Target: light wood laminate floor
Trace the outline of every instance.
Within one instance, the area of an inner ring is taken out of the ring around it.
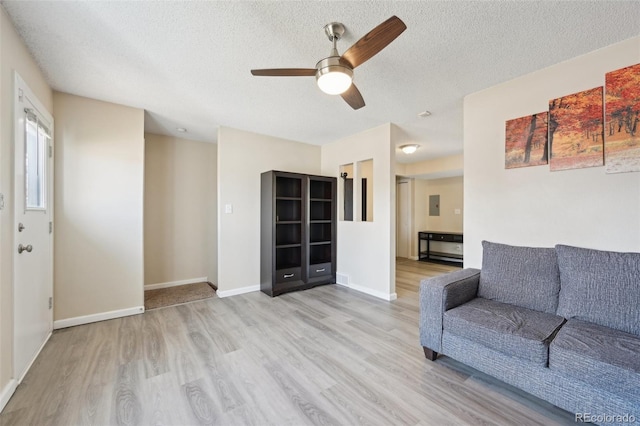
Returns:
[[[436,363],[425,360],[419,343],[417,291],[420,279],[457,269],[407,260],[397,260],[397,300],[389,303],[334,284],[272,298],[258,292],[222,299],[216,298],[150,311],[145,314],[59,330],[55,332],[0,416],[0,425],[198,425],[348,425],[573,424],[572,415],[442,356]]]

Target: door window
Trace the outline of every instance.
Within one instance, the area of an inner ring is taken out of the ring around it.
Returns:
[[[25,192],[26,210],[46,210],[46,163],[47,151],[50,138],[49,131],[37,118],[30,110],[27,110],[25,124]]]

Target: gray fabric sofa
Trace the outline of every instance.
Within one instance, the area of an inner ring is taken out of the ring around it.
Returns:
[[[640,253],[608,252],[561,245],[551,248],[517,247],[483,241],[482,270],[468,268],[445,275],[423,280],[420,287],[420,338],[426,357],[434,362],[440,352],[575,414],[585,420],[600,424],[617,424],[640,423]]]

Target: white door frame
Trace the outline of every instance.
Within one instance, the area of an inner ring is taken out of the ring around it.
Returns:
[[[24,120],[21,113],[25,107],[24,98],[27,98],[36,111],[38,115],[48,122],[49,131],[51,132],[50,149],[53,150],[54,120],[52,116],[17,72],[14,71],[14,99],[13,122],[14,129],[13,150],[13,176],[14,182],[13,189],[16,190],[15,178],[16,174],[16,167],[23,163],[24,158],[16,158],[15,144],[24,132]],[[49,331],[43,343],[23,372],[16,371],[16,311],[16,278],[18,237],[16,212],[23,206],[14,206],[13,213],[13,232],[12,257],[13,263],[12,274],[13,296],[13,330],[12,375],[16,385],[20,383],[51,335],[53,328],[53,308],[49,312]],[[47,198],[47,208],[49,215],[49,220],[53,223],[54,213],[54,196],[53,188],[54,172],[53,157],[47,161],[47,186],[46,190]],[[53,232],[49,239],[49,253],[47,277],[51,297],[53,297]],[[15,203],[15,191],[11,202]]]
[[[404,206],[403,207],[407,209],[408,215],[407,221],[408,233],[405,249],[406,249],[408,259],[416,259],[417,257],[413,256],[411,251],[412,243],[413,217],[412,213],[413,207],[412,191],[413,189],[413,179],[401,177],[397,177],[396,182],[396,244],[398,247],[401,240],[401,224],[402,220],[399,213],[401,208],[400,204],[403,200],[401,201],[399,185],[407,185],[408,191]],[[398,254],[396,250],[396,257]]]

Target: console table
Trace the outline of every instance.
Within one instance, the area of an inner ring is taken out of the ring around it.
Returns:
[[[455,253],[448,253],[440,251],[431,251],[431,241],[446,242],[462,244],[463,242],[463,233],[451,233],[431,231],[420,231],[418,237],[418,261],[433,261],[461,265],[463,261],[463,255]]]

